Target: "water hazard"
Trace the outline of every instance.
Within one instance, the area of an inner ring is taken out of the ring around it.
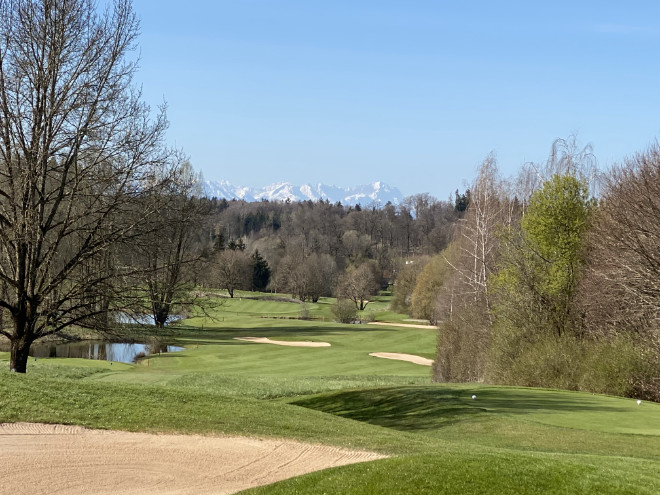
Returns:
[[[30,349],[30,356],[37,358],[79,358],[101,360],[129,363],[134,363],[138,359],[147,355],[183,351],[183,347],[158,343],[112,343],[100,341],[86,341],[70,343],[34,343]],[[7,343],[7,349],[1,348],[7,352],[9,348]]]

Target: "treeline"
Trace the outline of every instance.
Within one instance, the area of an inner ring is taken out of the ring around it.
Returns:
[[[597,174],[590,148],[580,149],[573,138],[556,142],[546,163],[525,165],[515,179],[505,180],[500,176],[493,156],[486,159],[472,185],[470,203],[447,248],[423,264],[407,265],[396,280],[395,301],[416,316],[442,322],[433,372],[436,381],[485,381],[490,383],[570,389],[660,400],[660,148],[656,145],[604,174]]]
[[[399,206],[388,203],[384,206],[346,206],[326,200],[294,202],[250,202],[221,199],[199,199],[205,211],[201,238],[202,256],[208,264],[198,282],[204,285],[227,289],[231,297],[236,289],[266,290],[288,294],[301,301],[317,301],[319,297],[334,295],[352,300],[358,310],[364,309],[369,295],[393,282],[405,261],[441,252],[448,245],[454,224],[462,217],[469,201],[469,193],[460,194],[457,190],[453,199],[442,202],[427,194],[420,194],[406,198]],[[357,285],[355,278],[363,281]]]

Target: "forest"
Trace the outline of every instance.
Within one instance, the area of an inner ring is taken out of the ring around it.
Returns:
[[[466,205],[466,195],[457,193],[455,201],[439,201],[426,193],[408,197],[401,205],[370,206],[333,204],[327,200],[296,202],[275,202],[263,201],[251,203],[235,200],[200,198],[200,207],[204,212],[203,236],[196,240],[202,258],[211,261],[216,270],[203,270],[207,276],[197,280],[203,284],[223,287],[230,291],[237,288],[286,292],[303,302],[334,294],[347,273],[368,272],[370,294],[394,282],[402,262],[421,262],[445,249],[450,241],[454,224],[463,216]]]

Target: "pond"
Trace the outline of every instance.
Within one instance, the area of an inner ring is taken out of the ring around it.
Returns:
[[[125,312],[116,312],[114,315],[115,321],[120,324],[136,324],[148,326],[154,325],[154,319],[153,315],[147,314],[132,314]],[[183,315],[173,314],[168,316],[166,323],[168,325],[184,319]]]
[[[86,341],[82,342],[62,343],[36,343],[31,346],[29,355],[36,358],[79,358],[101,360],[129,363],[134,363],[138,359],[147,355],[183,351],[183,347],[165,344],[127,343],[112,343],[100,341]],[[9,344],[1,346],[0,350],[9,351]]]

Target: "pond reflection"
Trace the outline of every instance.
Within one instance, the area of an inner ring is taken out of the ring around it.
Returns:
[[[115,312],[114,317],[116,322],[122,324],[136,324],[148,326],[152,326],[155,324],[153,315],[143,314],[133,314],[125,312]],[[182,320],[184,316],[176,314],[172,314],[167,317],[166,325],[168,325]]]
[[[59,344],[51,343],[36,343],[31,346],[29,355],[38,358],[79,358],[120,362],[127,363],[134,363],[137,359],[152,354],[183,351],[183,347],[165,344],[125,343],[111,343],[99,341],[84,341],[86,342],[64,343]]]

